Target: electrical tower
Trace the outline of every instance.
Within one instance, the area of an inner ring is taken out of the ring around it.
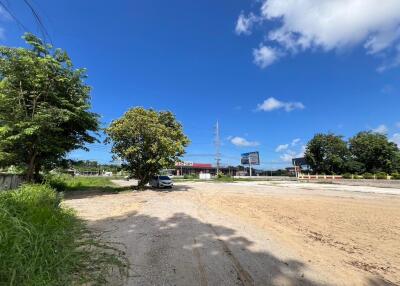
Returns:
[[[219,174],[221,157],[220,148],[221,143],[220,140],[220,136],[219,123],[217,120],[215,128],[215,139],[214,141],[216,154],[215,152],[216,167],[217,169],[216,171],[217,175]]]

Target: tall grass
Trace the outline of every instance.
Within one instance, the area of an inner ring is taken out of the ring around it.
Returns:
[[[113,274],[121,277],[127,274],[127,265],[122,252],[110,244],[103,242],[101,238],[88,230],[83,221],[77,218],[73,211],[60,206],[60,197],[52,188],[46,185],[24,185],[19,190],[0,193],[0,285],[20,286],[31,285],[108,285],[108,280]]]
[[[85,176],[74,177],[67,175],[58,174],[56,175],[47,175],[44,180],[55,189],[58,191],[65,191],[88,190],[95,190],[113,192],[118,192],[124,189],[114,184],[111,177],[83,177]]]

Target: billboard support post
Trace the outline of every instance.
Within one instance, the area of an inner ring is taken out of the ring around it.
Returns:
[[[250,168],[249,173],[250,177],[252,177],[252,168],[251,161],[249,158],[249,170]]]
[[[252,176],[252,165],[260,165],[259,153],[260,152],[257,151],[253,152],[245,153],[241,154],[241,164],[245,166],[246,165],[250,166],[249,167],[249,176]]]

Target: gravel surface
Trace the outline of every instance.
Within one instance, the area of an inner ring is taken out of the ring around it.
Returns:
[[[400,201],[399,190],[393,189],[387,193],[386,189],[346,186],[296,183],[290,182],[243,182],[239,183],[178,183],[171,191],[153,190],[112,194],[79,192],[66,200],[65,204],[72,207],[96,229],[107,230],[108,237],[125,245],[132,268],[130,277],[124,285],[349,285],[400,285]],[[122,181],[117,183],[126,185],[130,182]]]

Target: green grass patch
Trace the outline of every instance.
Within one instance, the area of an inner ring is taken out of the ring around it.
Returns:
[[[17,190],[0,193],[0,285],[18,286],[41,285],[109,285],[109,277],[116,274],[121,278],[127,274],[127,263],[123,252],[113,245],[102,240],[100,236],[89,231],[84,222],[79,219],[72,210],[60,206],[60,196],[49,185],[25,185]]]
[[[116,193],[128,189],[125,187],[121,187],[113,183],[111,180],[116,179],[112,177],[93,177],[77,176],[73,177],[69,175],[47,175],[45,179],[47,183],[58,191],[62,192],[65,191],[85,191],[94,190],[106,192],[114,192]]]

